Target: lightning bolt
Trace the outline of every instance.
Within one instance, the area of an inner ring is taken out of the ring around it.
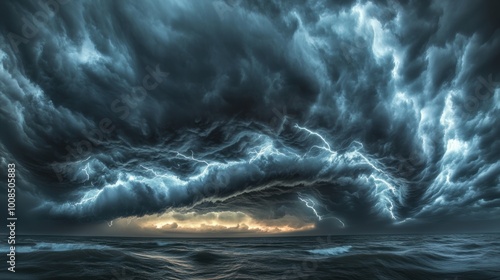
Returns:
[[[103,189],[98,190],[94,189],[92,190],[91,190],[86,193],[85,194],[79,202],[73,203],[73,205],[78,206],[84,205],[89,202],[91,201],[95,201],[99,195],[103,190]]]
[[[87,177],[86,181],[88,181],[90,178],[90,176],[88,172],[89,170],[89,164],[87,163],[85,168],[83,169],[82,170],[86,173]]]
[[[342,228],[345,228],[345,223],[340,219],[336,217],[332,217],[334,218],[342,224]]]
[[[167,174],[160,174],[155,171],[151,168],[146,167],[142,165],[139,166],[141,167],[152,173],[155,176],[153,177],[162,178],[171,178],[172,176],[173,175]]]
[[[307,199],[302,198],[300,194],[299,195],[298,199],[305,203],[306,207],[307,207],[313,210],[314,213],[317,217],[320,222],[322,219],[323,218],[319,215],[314,207],[315,205],[314,201],[310,200],[312,199],[306,198]]]
[[[287,155],[279,151],[270,143],[271,144],[264,145],[259,151],[253,150],[255,151],[250,151],[250,154],[254,154],[256,155],[251,158],[250,157],[249,163],[251,163],[264,155],[278,155],[287,157],[285,156]]]
[[[384,172],[383,170],[379,168],[374,164],[365,156],[357,150],[354,153],[359,156],[369,165],[374,169],[379,172],[381,173],[385,173]]]
[[[320,146],[316,145],[312,146],[310,150],[313,148],[316,148],[324,150],[330,153],[331,155],[328,160],[331,162],[337,154],[337,152],[331,149],[330,145],[329,144],[322,135],[316,132],[310,130],[304,127],[302,127],[297,124],[296,123],[294,127],[300,130],[302,130],[307,132],[311,135],[318,136],[316,137],[320,138],[324,145],[325,146]]]
[[[412,218],[406,218],[398,222],[395,223],[397,224],[401,224],[411,220],[415,220]]]
[[[376,182],[380,182],[386,185],[389,190],[391,190],[391,191],[395,196],[396,192],[396,188],[385,180],[383,179],[378,178],[372,175],[369,176]]]
[[[396,218],[393,212],[393,210],[394,206],[392,201],[386,197],[387,202],[390,204],[390,208],[389,206],[388,210],[393,220],[396,220]]]

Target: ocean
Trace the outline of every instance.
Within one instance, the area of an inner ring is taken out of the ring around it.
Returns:
[[[273,279],[447,279],[451,280],[468,279],[500,279],[500,234],[459,234],[455,235],[368,235],[346,236],[293,237],[239,238],[200,238],[196,239],[160,238],[80,237],[34,236],[18,236],[16,250],[16,273],[7,271],[8,265],[3,261],[4,267],[0,273],[0,279],[118,279],[122,280],[143,279]],[[6,247],[2,246],[2,252],[5,260]]]

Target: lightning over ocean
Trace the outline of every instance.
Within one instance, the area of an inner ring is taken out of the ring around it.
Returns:
[[[369,0],[365,1],[205,0],[78,0],[6,0],[0,2],[0,160],[3,233],[1,279],[500,279],[500,67],[500,45],[499,2],[492,0],[460,1]]]

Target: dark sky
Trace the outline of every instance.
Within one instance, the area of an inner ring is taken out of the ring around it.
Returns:
[[[188,234],[207,235],[314,234],[370,233],[379,232],[500,230],[500,103],[499,90],[500,34],[497,1],[291,1],[1,1],[0,6],[0,148],[2,181],[6,182],[7,163],[16,163],[18,226],[22,233],[40,233],[184,236]],[[0,198],[5,206],[7,186],[3,183]]]

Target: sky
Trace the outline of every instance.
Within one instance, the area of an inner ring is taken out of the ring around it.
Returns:
[[[16,165],[16,202],[18,233],[147,236],[256,236],[500,230],[500,101],[499,92],[500,32],[498,20],[499,1],[241,1],[237,0],[191,1],[83,1],[51,0],[47,1],[1,1],[0,6],[0,154],[2,182],[7,180],[7,163]],[[7,200],[7,183],[1,185],[2,208]]]

